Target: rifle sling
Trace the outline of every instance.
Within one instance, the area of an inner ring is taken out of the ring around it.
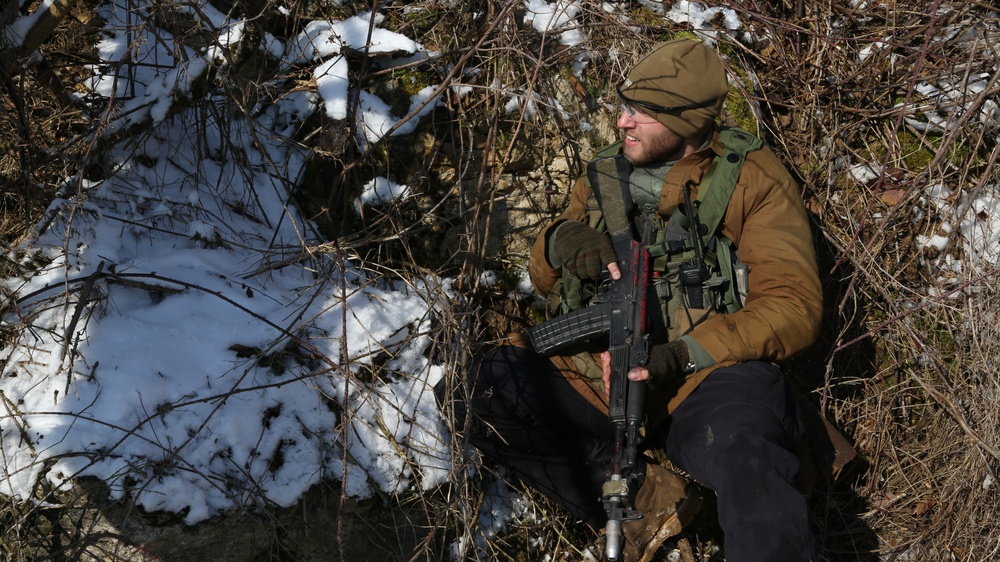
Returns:
[[[605,219],[609,234],[613,237],[631,229],[631,218],[634,206],[629,189],[629,178],[633,167],[623,155],[617,155],[594,160],[588,165],[587,172],[588,179]]]

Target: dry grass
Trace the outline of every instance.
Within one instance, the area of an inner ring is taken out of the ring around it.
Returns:
[[[856,444],[861,456],[834,485],[811,500],[822,560],[991,560],[1000,550],[997,470],[1000,466],[999,378],[994,370],[1000,361],[1000,294],[991,284],[997,264],[957,272],[938,261],[935,252],[918,249],[917,240],[959,220],[926,200],[927,187],[938,184],[975,198],[997,189],[998,125],[978,121],[997,93],[998,33],[989,2],[872,1],[855,8],[812,0],[780,3],[742,0],[708,3],[732,8],[761,40],[752,47],[731,40],[721,44],[733,74],[741,78],[729,107],[729,119],[762,134],[799,178],[812,211],[827,297],[827,316],[820,342],[788,367],[827,414]],[[610,86],[648,45],[686,28],[670,24],[641,4],[630,5],[634,25],[625,26],[594,2],[584,1],[582,15],[595,53],[580,78],[568,71],[576,50],[521,28],[522,2],[476,3],[484,18],[429,2],[423,12],[387,6],[388,24],[443,52],[445,61],[476,72],[463,78],[474,93],[458,100],[411,139],[358,155],[348,150],[318,161],[321,171],[333,170],[347,190],[357,167],[373,167],[424,180],[413,202],[348,228],[335,213],[322,217],[341,245],[370,260],[371,267],[404,278],[431,270],[460,279],[469,301],[444,323],[435,354],[453,368],[449,378],[458,381],[472,353],[525,321],[528,305],[508,300],[505,288],[479,286],[480,272],[491,268],[514,280],[536,228],[564,204],[566,186],[593,150],[613,138],[614,100]],[[51,104],[51,92],[33,71],[4,77],[0,143],[0,239],[6,248],[21,240],[66,178],[89,162],[89,147],[80,140],[100,123]],[[499,535],[485,541],[476,522],[487,485],[503,478],[471,456],[456,432],[454,481],[447,488],[399,499],[417,516],[414,527],[433,529],[415,550],[414,559],[438,559],[450,544],[479,545],[487,558],[529,560],[544,552],[576,561],[597,540],[546,500],[530,494],[521,516]],[[12,560],[56,558],[74,550],[61,543],[85,540],[45,524],[47,513],[29,504],[7,502],[0,512],[4,523],[0,551]],[[87,51],[79,23],[68,23],[56,34],[50,59],[69,88],[82,69],[81,59],[58,53]],[[709,560],[718,535],[708,511],[694,547],[698,560]],[[512,92],[537,94],[541,111],[508,111],[504,105]],[[870,182],[850,181],[844,164],[874,164]],[[253,84],[228,77],[235,104],[245,103]],[[954,124],[946,132],[923,127],[929,108]],[[933,100],[921,84],[953,89],[953,100]],[[348,191],[313,193],[326,206]],[[944,251],[970,261],[959,242]],[[302,139],[329,139],[321,125]],[[374,73],[358,80],[370,85],[388,78]],[[15,273],[14,264],[3,256],[2,274]],[[594,128],[580,130],[578,116],[585,116]],[[866,51],[875,41],[886,41],[886,48]],[[981,78],[982,90],[967,87]]]
[[[920,4],[907,11],[898,1],[893,11],[874,9],[853,15],[884,23],[847,29],[848,41],[810,33],[790,35],[777,60],[797,60],[794,71],[775,75],[792,78],[769,83],[782,103],[776,118],[776,135],[807,187],[835,261],[826,272],[833,292],[825,381],[816,394],[856,442],[866,461],[852,471],[852,490],[864,503],[840,518],[855,517],[878,538],[877,557],[889,560],[988,560],[1000,547],[994,528],[998,518],[994,480],[1000,463],[994,394],[996,379],[987,366],[996,363],[995,322],[996,293],[989,287],[996,263],[958,273],[936,266],[936,253],[917,249],[917,236],[938,233],[943,225],[956,225],[960,217],[940,212],[924,200],[928,186],[943,185],[952,192],[980,196],[998,185],[996,122],[984,130],[976,117],[996,92],[995,49],[996,26],[982,26],[981,5],[952,5],[936,14]],[[863,185],[847,183],[836,159],[846,156],[853,162],[875,162],[878,175]],[[925,96],[917,85],[955,86],[962,96],[951,101],[968,109],[964,113]],[[954,124],[949,131],[921,130],[922,109],[932,106]],[[858,52],[874,40],[892,36],[892,49],[877,52],[858,65]],[[968,83],[986,78],[983,94],[967,87]],[[962,255],[961,245],[954,241],[947,251]],[[790,39],[805,36],[801,49]],[[827,502],[825,509],[839,509],[842,504]]]

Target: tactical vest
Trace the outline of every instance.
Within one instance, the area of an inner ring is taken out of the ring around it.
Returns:
[[[761,148],[762,140],[738,128],[722,128],[720,138],[726,149],[714,158],[702,180],[696,198],[691,198],[690,186],[685,186],[684,199],[668,220],[639,213],[635,208],[629,188],[629,178],[632,168],[624,156],[618,154],[620,142],[601,151],[588,166],[587,181],[595,195],[588,204],[589,225],[601,231],[607,231],[609,223],[628,221],[634,236],[647,247],[652,261],[654,291],[659,300],[660,315],[651,315],[655,325],[667,330],[669,339],[675,340],[715,312],[731,313],[741,309],[748,290],[748,269],[739,261],[736,246],[721,233],[721,223],[748,153]],[[560,314],[586,305],[602,292],[602,284],[575,278],[563,267],[561,281],[557,290],[558,300],[550,310],[551,314]]]

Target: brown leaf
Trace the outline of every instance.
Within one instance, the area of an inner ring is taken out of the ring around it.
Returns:
[[[907,191],[902,189],[889,189],[879,193],[878,197],[881,202],[889,206],[898,206],[905,198]]]
[[[935,501],[931,499],[925,499],[917,502],[914,513],[918,516],[922,516],[931,510],[935,506]]]

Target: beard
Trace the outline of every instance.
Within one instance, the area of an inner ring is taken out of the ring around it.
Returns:
[[[639,144],[631,146],[626,145],[623,150],[623,154],[628,161],[634,165],[640,166],[676,160],[683,149],[684,139],[669,129],[664,128],[652,134],[637,135],[635,130],[628,134],[640,140]]]

